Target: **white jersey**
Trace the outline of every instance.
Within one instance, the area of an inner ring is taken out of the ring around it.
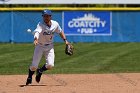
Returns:
[[[36,37],[38,39],[38,43],[44,45],[45,44],[49,44],[53,43],[53,41],[54,33],[58,33],[58,34],[62,32],[62,30],[58,23],[59,22],[57,22],[53,20],[51,20],[51,27],[48,27],[45,22],[39,22],[36,29],[34,31],[34,39]]]

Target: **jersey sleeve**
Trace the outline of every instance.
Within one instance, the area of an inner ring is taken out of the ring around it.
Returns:
[[[57,27],[55,32],[59,34],[60,33],[62,32],[62,29],[58,23],[56,23]]]
[[[39,38],[39,34],[40,34],[42,30],[41,23],[38,23],[37,27],[36,28],[33,33],[34,33],[34,39],[36,36],[37,40]]]

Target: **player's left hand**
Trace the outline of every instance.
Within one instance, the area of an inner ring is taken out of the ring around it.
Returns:
[[[65,53],[70,56],[74,54],[73,53],[74,48],[72,44],[68,43],[67,45],[66,43]]]
[[[66,45],[70,43],[66,40],[65,43]]]

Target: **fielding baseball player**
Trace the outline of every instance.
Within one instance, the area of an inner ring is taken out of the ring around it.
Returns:
[[[43,20],[43,22],[39,22],[36,29],[34,31],[34,43],[35,47],[32,63],[30,66],[28,76],[26,83],[26,85],[31,84],[32,82],[32,76],[36,70],[36,78],[35,76],[36,82],[38,82],[39,84],[41,76],[44,71],[49,70],[54,66],[54,62],[55,56],[54,52],[53,39],[54,33],[58,33],[60,36],[64,41],[66,45],[70,43],[66,40],[66,39],[65,35],[58,23],[59,22],[57,22],[53,20],[51,20],[52,16],[52,12],[50,10],[46,9],[47,10],[43,10],[42,14]],[[43,54],[44,54],[46,62],[41,68],[38,68],[38,66]]]

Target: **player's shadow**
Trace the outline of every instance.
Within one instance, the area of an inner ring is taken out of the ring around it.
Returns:
[[[23,87],[30,86],[47,86],[45,85],[19,85],[19,87]]]
[[[64,86],[62,85],[19,85],[19,87],[25,87],[28,86],[26,87],[31,86]]]

